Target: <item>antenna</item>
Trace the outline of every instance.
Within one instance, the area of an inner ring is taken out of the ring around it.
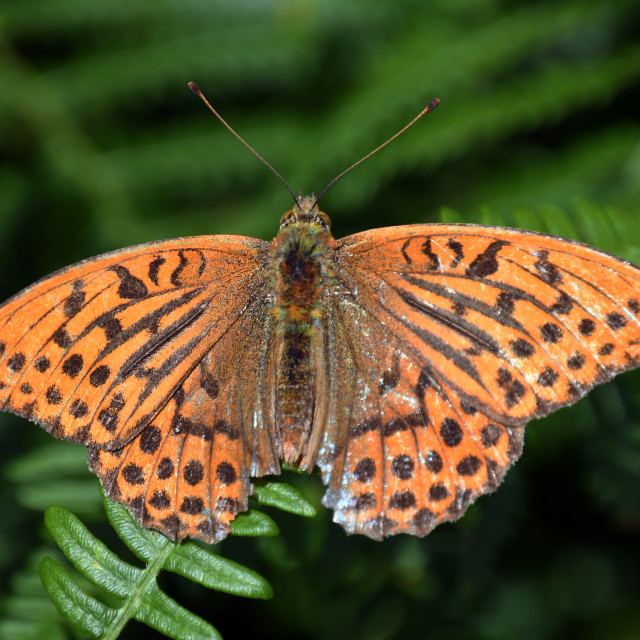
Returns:
[[[188,85],[191,91],[201,99],[209,109],[229,131],[265,165],[269,168],[274,175],[281,181],[290,194],[297,205],[299,204],[297,198],[285,180],[275,169],[272,165],[268,162],[235,131],[222,117],[213,107],[202,93],[198,85],[194,82],[189,82]]]
[[[385,142],[343,171],[332,180],[320,193],[316,198],[314,205],[315,206],[324,194],[339,180],[344,176],[397,138],[419,120],[422,116],[436,108],[440,102],[439,98],[435,98],[410,122]]]

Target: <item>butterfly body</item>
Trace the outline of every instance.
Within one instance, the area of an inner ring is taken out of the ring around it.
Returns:
[[[334,241],[326,214],[319,212],[313,198],[299,198],[272,243],[233,235],[181,238],[128,248],[77,263],[40,280],[0,306],[0,401],[2,408],[39,423],[53,435],[87,445],[90,464],[110,496],[126,505],[140,522],[178,540],[190,535],[213,543],[225,537],[236,514],[247,509],[252,477],[278,473],[282,459],[307,471],[318,465],[328,489],[323,500],[346,531],[376,538],[404,532],[423,536],[440,523],[457,519],[477,496],[495,489],[522,449],[524,424],[580,399],[590,388],[640,363],[640,270],[629,263],[579,243],[512,229],[471,225],[415,225],[376,229]]]
[[[281,456],[288,464],[299,464],[308,448],[308,442],[314,422],[314,409],[318,376],[315,369],[319,362],[312,355],[319,349],[313,344],[319,334],[318,329],[324,319],[326,297],[334,286],[331,263],[335,242],[330,232],[328,218],[320,212],[314,198],[300,198],[294,209],[283,216],[280,230],[272,244],[273,285],[275,302],[274,311],[278,325],[276,330],[280,343],[277,350],[276,408],[275,412],[281,444]],[[305,465],[313,466],[314,461]]]

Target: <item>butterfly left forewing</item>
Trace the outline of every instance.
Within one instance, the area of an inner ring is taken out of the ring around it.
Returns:
[[[220,335],[237,319],[260,278],[265,242],[246,238],[221,236],[181,239],[138,246],[91,259],[62,270],[34,284],[0,307],[0,402],[3,408],[37,422],[56,436],[98,447],[120,448],[146,426]]]

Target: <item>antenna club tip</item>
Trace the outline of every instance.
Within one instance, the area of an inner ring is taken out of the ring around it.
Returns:
[[[428,105],[427,107],[427,111],[430,111],[436,108],[440,103],[440,99],[439,98],[434,98]]]
[[[202,93],[197,83],[193,82],[189,82],[188,85],[191,91],[195,94],[200,96]]]

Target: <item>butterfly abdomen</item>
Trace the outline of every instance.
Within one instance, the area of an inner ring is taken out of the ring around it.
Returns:
[[[277,422],[280,428],[283,458],[290,463],[298,463],[308,442],[314,414],[315,380],[312,357],[313,328],[323,317],[323,292],[330,277],[328,246],[332,239],[329,231],[315,224],[303,222],[283,228],[273,243],[275,301],[274,312],[278,319],[279,344],[277,369],[276,406]]]

